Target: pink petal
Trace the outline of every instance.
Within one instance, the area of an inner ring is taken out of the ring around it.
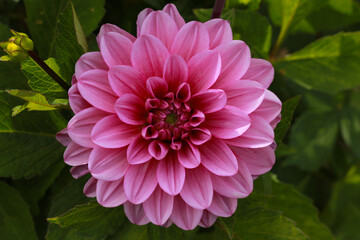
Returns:
[[[235,211],[237,207],[237,198],[231,198],[225,197],[215,192],[213,198],[213,200],[209,208],[206,209],[215,215],[222,217],[228,217],[232,215]]]
[[[127,32],[120,28],[115,25],[107,23],[107,24],[102,25],[100,29],[99,33],[96,38],[99,46],[100,46],[101,42],[102,37],[103,39],[104,34],[112,32],[120,33],[121,34],[128,38],[128,39],[133,42],[137,39],[135,37]]]
[[[201,161],[201,156],[199,151],[197,147],[191,143],[186,141],[183,141],[181,150],[177,151],[177,156],[179,161],[183,167],[188,168],[193,168],[198,167]]]
[[[248,114],[252,112],[258,108],[263,101],[265,96],[265,90],[262,85],[254,81],[246,80],[241,80],[237,81],[234,81],[225,85],[223,88],[225,90],[227,97],[227,104],[232,105],[238,108],[244,112],[244,113]]]
[[[147,79],[146,83],[146,87],[148,92],[151,96],[155,98],[162,99],[168,91],[168,87],[167,83],[163,78],[157,77],[151,77]]]
[[[87,164],[83,164],[85,165],[75,166],[70,169],[70,174],[71,174],[73,178],[77,179],[89,173],[88,166]]]
[[[252,148],[243,148],[231,146],[231,150],[233,151],[239,162],[239,161],[243,162],[247,166],[250,171],[252,175],[261,175],[269,171],[273,166],[275,162],[275,154],[273,149],[269,146],[262,148],[250,149]]]
[[[150,197],[143,203],[143,207],[146,214],[146,215],[151,222],[157,225],[161,225],[165,224],[168,219],[169,219],[172,212],[173,207],[174,197],[166,193],[159,187],[157,187]]]
[[[171,195],[176,195],[180,192],[183,187],[185,179],[185,170],[183,166],[179,163],[175,152],[174,151],[170,151],[164,159],[160,161],[157,171],[157,177],[159,184],[160,187],[167,193]]]
[[[132,125],[140,125],[144,123],[145,123],[146,117],[145,105],[142,99],[141,99],[135,95],[131,94],[123,94],[116,102],[114,108],[120,119],[122,121],[125,123]]]
[[[105,207],[116,207],[122,204],[127,201],[124,191],[123,182],[123,178],[120,179],[115,181],[110,181],[98,180],[97,182],[96,193],[96,197],[99,204]]]
[[[122,65],[118,65],[120,66],[115,66],[110,69],[108,73],[109,81],[111,87],[116,94],[121,97],[123,95],[128,93],[135,94],[142,98],[146,98],[146,89],[145,85],[146,81],[146,77],[134,68],[130,66]]]
[[[201,220],[199,224],[199,226],[206,228],[208,228],[214,224],[216,222],[217,216],[206,210],[204,210],[203,213]]]
[[[65,128],[63,129],[56,134],[56,140],[62,144],[64,146],[68,146],[72,140],[71,139],[68,134],[68,132],[67,128]]]
[[[131,203],[136,204],[143,203],[152,193],[155,189],[157,185],[156,171],[157,167],[157,162],[153,161],[142,164],[136,165],[130,165],[125,175],[124,180],[124,190],[126,195],[128,199]]]
[[[164,158],[168,152],[169,150],[169,146],[168,144],[161,141],[156,140],[154,141],[153,141],[149,144],[148,149],[149,154],[157,160],[160,160]]]
[[[93,177],[91,177],[84,186],[83,191],[86,196],[90,198],[95,197],[96,195],[97,179],[96,179]]]
[[[84,73],[80,76],[78,84],[78,88],[81,94],[85,100],[95,107],[102,110],[107,112],[114,113],[114,105],[117,99],[116,95],[111,88],[108,81],[107,71],[102,70],[98,70],[90,70]]]
[[[149,14],[153,12],[153,10],[149,8],[145,8],[147,9],[142,10],[138,15],[136,23],[137,25],[137,35],[139,38],[140,34],[140,33],[142,26],[143,23]]]
[[[178,90],[176,92],[176,99],[182,102],[186,102],[191,98],[191,94],[190,85],[186,83],[182,83],[178,88]]]
[[[222,88],[223,84],[237,80],[241,79],[242,77],[248,69],[250,64],[251,56],[250,50],[248,46],[242,41],[238,40],[234,40],[227,43],[221,45],[215,49],[221,56],[222,67],[220,75],[217,80],[213,87],[214,88]]]
[[[245,163],[239,161],[239,171],[233,176],[225,177],[219,176],[212,174],[211,177],[213,183],[214,191],[224,196],[231,198],[244,198],[248,196],[252,192],[253,188],[253,180],[250,172]]]
[[[221,19],[213,19],[204,23],[204,24],[207,29],[209,33],[210,41],[210,49],[213,49],[217,47],[222,44],[229,42],[233,40],[233,36],[231,28],[229,21],[228,21]]]
[[[69,121],[68,126],[68,133],[72,140],[78,144],[85,147],[94,147],[95,145],[91,140],[91,132],[95,124],[101,119],[107,115],[108,114],[104,112],[93,107],[83,110],[78,113]]]
[[[97,145],[106,148],[120,148],[129,145],[133,138],[140,134],[140,128],[135,126],[126,124],[120,121],[117,115],[109,115],[97,122],[92,131],[91,136],[92,141]]]
[[[162,11],[167,13],[175,22],[178,28],[178,29],[183,28],[181,27],[185,25],[185,21],[180,14],[177,9],[175,5],[173,4],[167,4],[163,9]]]
[[[223,139],[229,139],[237,137],[241,135],[249,128],[250,124],[250,119],[247,114],[244,113],[239,109],[233,106],[227,105],[222,110],[212,113],[206,115],[206,120],[203,126],[210,130],[211,134],[216,137]]]
[[[124,203],[124,211],[127,217],[133,224],[140,225],[144,225],[148,223],[149,223],[149,219],[147,218],[143,208],[142,204],[138,204],[138,205],[133,204],[128,201]]]
[[[208,129],[204,128],[195,128],[191,130],[189,134],[189,138],[192,144],[197,145],[201,145],[205,143],[206,142],[211,139],[211,133]]]
[[[251,61],[250,65],[247,71],[243,76],[242,78],[256,81],[263,85],[264,88],[268,88],[273,80],[274,74],[274,69],[271,63],[265,60],[261,59],[252,58]]]
[[[149,141],[146,140],[141,137],[143,136],[139,136],[135,138],[134,138],[130,144],[127,149],[127,157],[128,163],[133,164],[140,164],[149,161],[152,157],[148,151]]]
[[[64,159],[65,163],[71,166],[77,166],[81,165],[86,164],[88,163],[89,157],[92,150],[91,148],[83,147],[79,145],[74,142],[71,142],[67,147],[64,153]]]
[[[175,38],[171,49],[171,53],[180,55],[187,61],[195,55],[200,52],[205,51],[209,49],[209,43],[210,41],[208,32],[205,26],[201,22],[191,21],[193,22],[186,23],[180,30],[177,34]]]
[[[109,181],[113,181],[121,179],[124,176],[129,165],[127,161],[126,154],[126,148],[114,149],[106,149],[99,147],[95,147],[90,156],[88,166],[90,172],[92,176],[98,179]]]
[[[206,51],[198,54],[191,58],[188,63],[189,69],[188,83],[190,84],[192,93],[196,93],[207,89],[213,85],[217,79],[220,73],[221,67],[221,60],[220,56],[217,52],[213,51]]]
[[[230,145],[241,147],[250,148],[260,148],[268,146],[273,143],[274,139],[274,132],[270,124],[264,119],[260,117],[255,116],[251,116],[251,124],[248,130],[239,137],[231,139],[225,140],[226,143]]]
[[[205,167],[211,172],[217,175],[222,176],[231,176],[235,174],[238,170],[238,164],[235,156],[228,146],[221,140],[213,138],[205,144],[201,145],[199,148],[201,155],[201,164]]]
[[[194,110],[192,115],[191,115],[189,120],[188,122],[191,127],[196,127],[198,126],[205,121],[205,117],[204,113],[198,110]]]
[[[186,175],[185,182],[180,194],[182,198],[186,203],[192,207],[199,209],[203,209],[208,208],[211,204],[213,196],[213,188],[211,180],[210,175],[207,170],[200,166],[200,167],[193,169],[186,169]]]
[[[148,77],[155,76],[162,77],[165,61],[169,54],[168,50],[165,46],[160,40],[153,36],[149,35],[142,35],[135,41],[131,55],[131,60],[133,67],[143,73]]]
[[[180,228],[184,230],[191,230],[195,228],[199,223],[202,216],[203,210],[193,208],[184,202],[180,196],[175,196],[174,201],[173,211],[170,218],[172,222]]]
[[[74,113],[77,113],[87,108],[91,107],[91,106],[82,96],[79,91],[78,87],[78,83],[76,83],[72,85],[68,92],[69,98],[69,104]]]
[[[168,49],[170,49],[172,45],[174,39],[178,31],[178,28],[176,24],[172,18],[166,13],[161,11],[156,11],[149,14],[144,21],[141,28],[140,35],[152,35],[156,37],[161,40]]]
[[[133,43],[129,38],[119,33],[115,32],[109,32],[104,34],[101,40],[99,47],[104,60],[110,68],[116,65],[131,65],[131,54]]]
[[[75,69],[75,75],[77,79],[79,79],[82,73],[86,72],[87,71],[95,69],[104,70],[108,70],[108,66],[106,64],[100,52],[89,52],[84,54],[80,57],[80,59],[76,62]]]
[[[278,97],[275,94],[268,90],[266,90],[265,93],[265,97],[263,101],[259,107],[253,113],[253,115],[259,116],[265,119],[269,123],[275,119],[279,116],[281,112],[282,104]]]
[[[192,96],[190,103],[192,107],[193,108],[197,109],[206,114],[218,111],[224,108],[227,102],[227,96],[223,90],[219,89],[209,89],[204,91],[203,91],[196,94]]]
[[[178,86],[187,81],[188,77],[188,68],[187,64],[183,58],[181,56],[177,55],[170,55],[166,60],[164,67],[164,71],[163,75],[168,84],[169,91],[171,91],[175,92],[178,88]]]

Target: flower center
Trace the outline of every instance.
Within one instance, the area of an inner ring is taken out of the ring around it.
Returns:
[[[173,113],[171,113],[167,115],[165,120],[166,122],[167,123],[171,125],[173,125],[177,122],[178,118],[177,120],[177,116],[176,114],[172,112]]]

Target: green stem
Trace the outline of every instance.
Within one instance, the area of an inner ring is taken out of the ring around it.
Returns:
[[[70,85],[63,81],[63,79],[52,70],[39,56],[32,51],[28,51],[29,56],[48,74],[52,79],[60,85],[63,89],[67,91],[70,89]]]
[[[212,14],[211,19],[218,18],[222,17],[221,16],[222,11],[224,7],[225,1],[226,0],[216,0],[214,5]]]

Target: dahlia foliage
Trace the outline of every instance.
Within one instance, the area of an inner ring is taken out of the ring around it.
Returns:
[[[252,58],[249,47],[242,41],[233,39],[231,28],[226,20],[214,19],[204,23],[193,21],[186,24],[174,5],[168,4],[162,11],[144,10],[139,14],[137,22],[137,38],[110,23],[103,25],[97,38],[100,52],[88,52],[78,60],[69,95],[70,105],[75,114],[66,128],[56,135],[60,142],[67,146],[64,156],[65,162],[73,167],[70,172],[76,179],[90,172],[91,177],[84,187],[85,196],[94,197],[103,207],[115,207],[123,204],[125,212],[131,222],[140,225],[151,222],[157,225],[169,226],[173,223],[182,229],[189,230],[197,226],[210,227],[218,216],[229,217],[235,212],[238,198],[247,197],[252,191],[254,178],[270,170],[274,163],[274,128],[280,119],[281,101],[267,89],[272,81],[274,73],[272,65],[265,60]]]

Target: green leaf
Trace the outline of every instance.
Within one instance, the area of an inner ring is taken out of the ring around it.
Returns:
[[[340,121],[340,128],[343,139],[357,157],[360,158],[360,150],[359,146],[360,140],[360,111],[356,109],[351,107],[346,107],[348,108],[343,109]]]
[[[76,35],[77,41],[79,45],[83,48],[84,52],[86,52],[88,51],[88,47],[85,34],[80,23],[77,15],[73,4],[70,2],[73,18]]]
[[[94,201],[86,204],[77,206],[64,214],[57,217],[49,218],[48,219],[49,222],[58,224],[60,227],[64,228],[71,227],[77,229],[77,235],[85,237],[91,237],[94,239],[102,239],[107,236],[113,234],[125,220],[125,216],[123,211],[123,207],[111,208],[105,208]]]
[[[27,205],[16,190],[5,183],[0,181],[0,225],[1,239],[4,240],[34,240],[38,239],[35,230],[33,221]]]
[[[289,157],[286,161],[286,165],[294,165],[306,171],[314,171],[318,169],[332,157],[332,151],[338,131],[337,113],[332,112],[305,112],[295,123],[290,134],[290,146],[294,148],[295,150],[294,154]]]
[[[0,42],[7,41],[11,36],[12,35],[8,26],[0,22]]]
[[[148,224],[147,226],[148,238],[146,239],[151,240],[183,240],[185,237],[183,232],[184,231],[173,225],[167,228],[164,228],[164,227],[151,224]]]
[[[282,141],[286,135],[287,132],[290,127],[294,112],[302,96],[298,95],[285,101],[282,106],[281,116],[281,120],[277,126],[275,130],[275,142],[279,145]]]
[[[226,4],[228,8],[234,8],[241,7],[245,6],[249,11],[254,11],[258,9],[260,5],[261,1],[262,0],[227,0]]]
[[[132,224],[127,224],[126,226],[122,226],[113,236],[111,236],[106,240],[135,240],[133,239],[140,240],[148,240],[148,226],[140,226]],[[158,240],[160,239],[155,239]]]
[[[24,0],[27,16],[27,24],[30,30],[33,41],[34,39],[35,47],[39,52],[41,57],[46,58],[55,55],[55,41],[58,35],[58,22],[60,14],[68,4],[69,0]],[[72,0],[78,17],[85,35],[88,36],[97,28],[99,23],[105,12],[104,5],[106,0]]]
[[[279,61],[274,63],[276,69],[287,77],[308,89],[315,89],[332,94],[344,90],[356,87],[360,85],[360,32],[355,32],[351,33],[340,33],[333,36],[328,36],[316,41],[299,51],[290,55]]]
[[[59,113],[54,111],[50,112],[26,112],[11,119],[11,110],[14,105],[18,104],[18,100],[6,93],[0,93],[0,150],[1,154],[0,163],[0,177],[11,177],[15,179],[24,178],[28,178],[41,174],[58,161],[62,161],[62,156],[64,149],[55,139],[55,133],[66,126],[66,121],[61,117]]]
[[[39,92],[47,97],[58,98],[67,98],[67,94],[65,90],[48,75],[36,62],[29,58],[21,64],[21,69],[25,75],[28,79],[28,83],[32,90]],[[44,62],[59,75],[60,69],[58,65],[56,60],[52,58],[49,59]]]

